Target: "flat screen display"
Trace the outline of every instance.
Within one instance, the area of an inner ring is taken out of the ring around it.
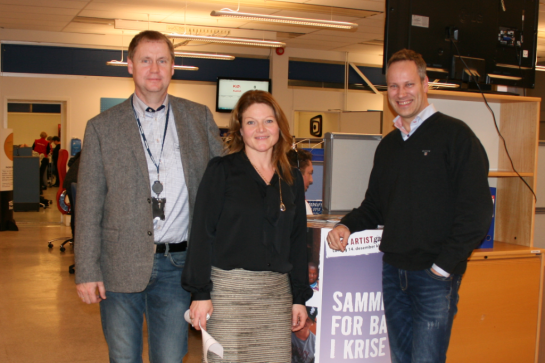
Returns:
[[[438,79],[442,82],[453,83],[468,82],[466,66],[476,72],[480,84],[500,84],[519,87],[534,88],[539,6],[540,1],[532,0],[386,0],[386,10],[384,57],[384,72],[388,60],[394,53],[403,48],[411,49],[421,54],[426,62],[430,80]]]
[[[242,95],[249,90],[260,90],[268,92],[271,92],[271,79],[255,79],[233,78],[223,78],[219,77],[217,83],[217,88],[216,111],[219,112],[231,112]]]

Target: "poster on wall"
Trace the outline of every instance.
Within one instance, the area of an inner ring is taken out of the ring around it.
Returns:
[[[1,128],[0,131],[0,141],[2,145],[1,153],[0,158],[0,191],[13,191],[13,129],[5,129]]]
[[[345,252],[331,250],[326,243],[327,233],[332,229],[326,228],[317,228],[312,230],[315,243],[308,243],[314,247],[309,247],[309,281],[314,292],[312,298],[307,301],[307,312],[309,316],[307,323],[300,333],[292,333],[292,363],[368,362],[385,363],[391,362],[382,295],[382,253],[378,250],[383,230],[368,230],[352,234]],[[316,253],[319,248],[319,258]]]

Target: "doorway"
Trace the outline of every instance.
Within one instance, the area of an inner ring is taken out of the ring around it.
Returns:
[[[40,138],[40,133],[44,132],[49,136],[59,137],[61,149],[69,149],[67,122],[67,100],[38,100],[6,99],[6,118],[5,127],[13,130],[14,140],[13,145],[22,147],[20,151],[32,152],[32,146],[35,140]],[[56,197],[59,187],[54,185],[58,182],[52,160],[52,155],[48,156],[50,161],[49,165],[45,170],[46,189],[41,191],[40,206],[38,211],[20,212],[14,212],[14,218],[17,224],[45,226],[50,225],[69,224],[69,217],[64,215],[58,210]],[[18,150],[14,150],[14,155],[18,155]],[[19,188],[14,183],[14,189]]]

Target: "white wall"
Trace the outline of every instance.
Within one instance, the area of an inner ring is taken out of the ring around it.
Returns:
[[[14,137],[13,144],[16,145],[26,144],[31,147],[35,140],[39,138],[42,131],[46,132],[48,136],[58,136],[58,127],[61,123],[61,114],[41,113],[24,113],[14,112],[8,114],[8,118],[7,127],[13,130]]]
[[[301,138],[311,138],[315,137],[310,134],[310,119],[321,114],[322,118],[322,133],[323,137],[327,132],[337,132],[340,130],[339,113],[327,112],[296,112],[296,121],[292,132],[296,137]]]
[[[11,101],[65,101],[67,105],[66,126],[62,142],[66,145],[72,137],[83,138],[86,122],[100,112],[100,98],[104,97],[115,98],[124,98],[133,93],[134,86],[131,78],[98,77],[22,77],[0,76],[0,113],[4,118],[3,126],[7,128],[7,103]],[[229,114],[214,113],[215,105],[215,84],[200,82],[172,81],[169,91],[173,95],[190,99],[194,101],[208,105],[213,112],[216,122],[220,126],[227,126]]]
[[[382,112],[344,112],[340,114],[340,132],[347,133],[376,134],[381,134]]]
[[[3,74],[0,78],[0,113],[3,117],[3,126],[7,128],[7,103],[13,101],[51,101],[66,102],[67,107],[66,122],[63,126],[62,143],[66,146],[71,138],[83,138],[86,122],[100,112],[100,98],[104,97],[113,98],[124,98],[129,96],[134,90],[132,79],[128,78],[73,76],[47,76],[39,75],[17,76]],[[318,112],[343,110],[345,93],[341,90],[330,90],[291,88],[285,87],[278,98],[282,100],[282,106],[290,122],[290,126],[293,131],[293,117],[295,111],[309,111]],[[229,114],[215,112],[216,83],[172,80],[168,93],[207,105],[211,110],[219,127],[228,127]],[[355,91],[348,91],[348,106],[346,110],[351,111],[382,110],[382,95],[376,95],[369,92]]]

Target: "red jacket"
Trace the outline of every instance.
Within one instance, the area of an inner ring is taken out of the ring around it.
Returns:
[[[38,139],[36,139],[34,143],[34,149],[32,149],[40,154],[43,154],[47,156],[49,153],[49,143],[46,139],[42,138]]]

